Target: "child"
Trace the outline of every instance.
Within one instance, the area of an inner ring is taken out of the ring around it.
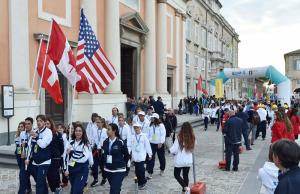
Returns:
[[[266,190],[266,194],[274,194],[274,192],[278,184],[278,174],[279,170],[274,163],[273,158],[273,154],[272,145],[270,145],[269,152],[269,161],[265,162],[264,166],[263,167],[259,169],[258,178],[262,183]]]
[[[278,177],[279,182],[277,187],[275,190],[274,194],[295,194],[299,193],[300,189],[300,168],[298,167],[299,163],[300,155],[300,148],[298,144],[290,140],[284,139],[282,139],[273,144],[273,159],[276,166],[280,169],[280,173]]]
[[[182,192],[185,193],[189,192],[190,188],[188,187],[189,185],[189,177],[188,179],[189,170],[193,163],[193,158],[192,153],[194,149],[195,145],[195,137],[194,132],[190,123],[188,122],[184,122],[186,123],[183,123],[182,127],[178,135],[178,137],[175,141],[173,145],[170,149],[170,152],[175,155],[174,161],[175,165],[174,170],[174,174],[175,178],[182,187]],[[183,172],[183,177],[180,176],[181,172],[182,170]]]
[[[138,123],[134,123],[133,127],[135,131],[135,135],[133,135],[128,146],[129,151],[132,155],[132,159],[134,163],[135,169],[135,173],[137,177],[139,189],[144,189],[147,181],[145,177],[145,168],[144,166],[146,158],[146,154],[148,154],[149,158],[149,160],[151,160],[152,154],[150,143],[147,137],[144,133],[141,132],[141,128],[142,126]]]

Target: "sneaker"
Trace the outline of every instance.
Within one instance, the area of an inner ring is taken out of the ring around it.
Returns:
[[[163,176],[164,172],[162,169],[160,172],[160,176]]]
[[[152,174],[148,173],[147,179],[149,180],[152,179]]]
[[[138,187],[139,190],[144,190],[146,188],[146,184],[144,184]]]
[[[250,148],[246,148],[247,151],[249,151],[253,149],[249,147]]]
[[[101,186],[106,185],[104,184],[108,181],[106,179],[102,179],[101,183],[100,184]]]
[[[27,194],[31,194],[33,192],[31,191],[33,190],[29,189],[24,192]]]
[[[97,186],[99,183],[97,179],[95,179],[91,184],[90,186],[93,187]]]
[[[238,168],[236,167],[235,166],[232,170],[236,172],[238,171]]]
[[[185,194],[190,194],[190,188],[188,187],[184,187],[183,192]]]

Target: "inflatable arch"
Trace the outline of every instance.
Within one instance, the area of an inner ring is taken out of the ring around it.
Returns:
[[[277,95],[282,104],[287,102],[290,106],[291,88],[291,83],[289,79],[272,66],[265,66],[267,67],[247,68],[226,68],[218,74],[216,79],[222,79],[224,84],[228,79],[235,78],[251,78],[266,77],[272,81],[272,83],[276,84],[277,86]],[[211,85],[215,85],[215,81],[211,81]]]

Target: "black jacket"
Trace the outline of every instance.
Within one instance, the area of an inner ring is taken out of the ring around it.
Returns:
[[[300,169],[299,167],[295,167],[284,173],[279,175],[278,178],[279,182],[274,194],[299,194],[300,192]]]
[[[104,165],[107,169],[112,171],[124,169],[126,168],[127,162],[129,158],[129,155],[127,147],[125,143],[121,139],[117,138],[111,147],[111,152],[109,152],[109,138],[108,138],[103,142],[102,151],[103,149],[104,158],[103,156],[104,161]],[[112,163],[107,163],[107,155],[111,155],[112,157]]]
[[[155,112],[160,115],[163,115],[164,113],[164,105],[161,101],[157,100],[155,104]]]
[[[62,136],[60,133],[56,133],[58,134],[53,134],[53,137],[51,142],[49,146],[51,151],[51,156],[52,160],[54,158],[61,158],[62,155],[64,151],[64,144]]]
[[[225,144],[236,144],[241,142],[242,129],[243,121],[239,118],[235,116],[231,116],[227,122],[226,122],[224,127],[223,132],[225,135]]]
[[[235,115],[243,121],[242,128],[242,130],[248,130],[249,126],[248,125],[248,119],[249,117],[247,113],[243,112],[239,112]]]

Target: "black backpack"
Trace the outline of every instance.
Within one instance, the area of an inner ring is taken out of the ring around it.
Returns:
[[[258,125],[261,121],[259,115],[256,111],[253,111],[253,115],[252,122],[253,125]]]

